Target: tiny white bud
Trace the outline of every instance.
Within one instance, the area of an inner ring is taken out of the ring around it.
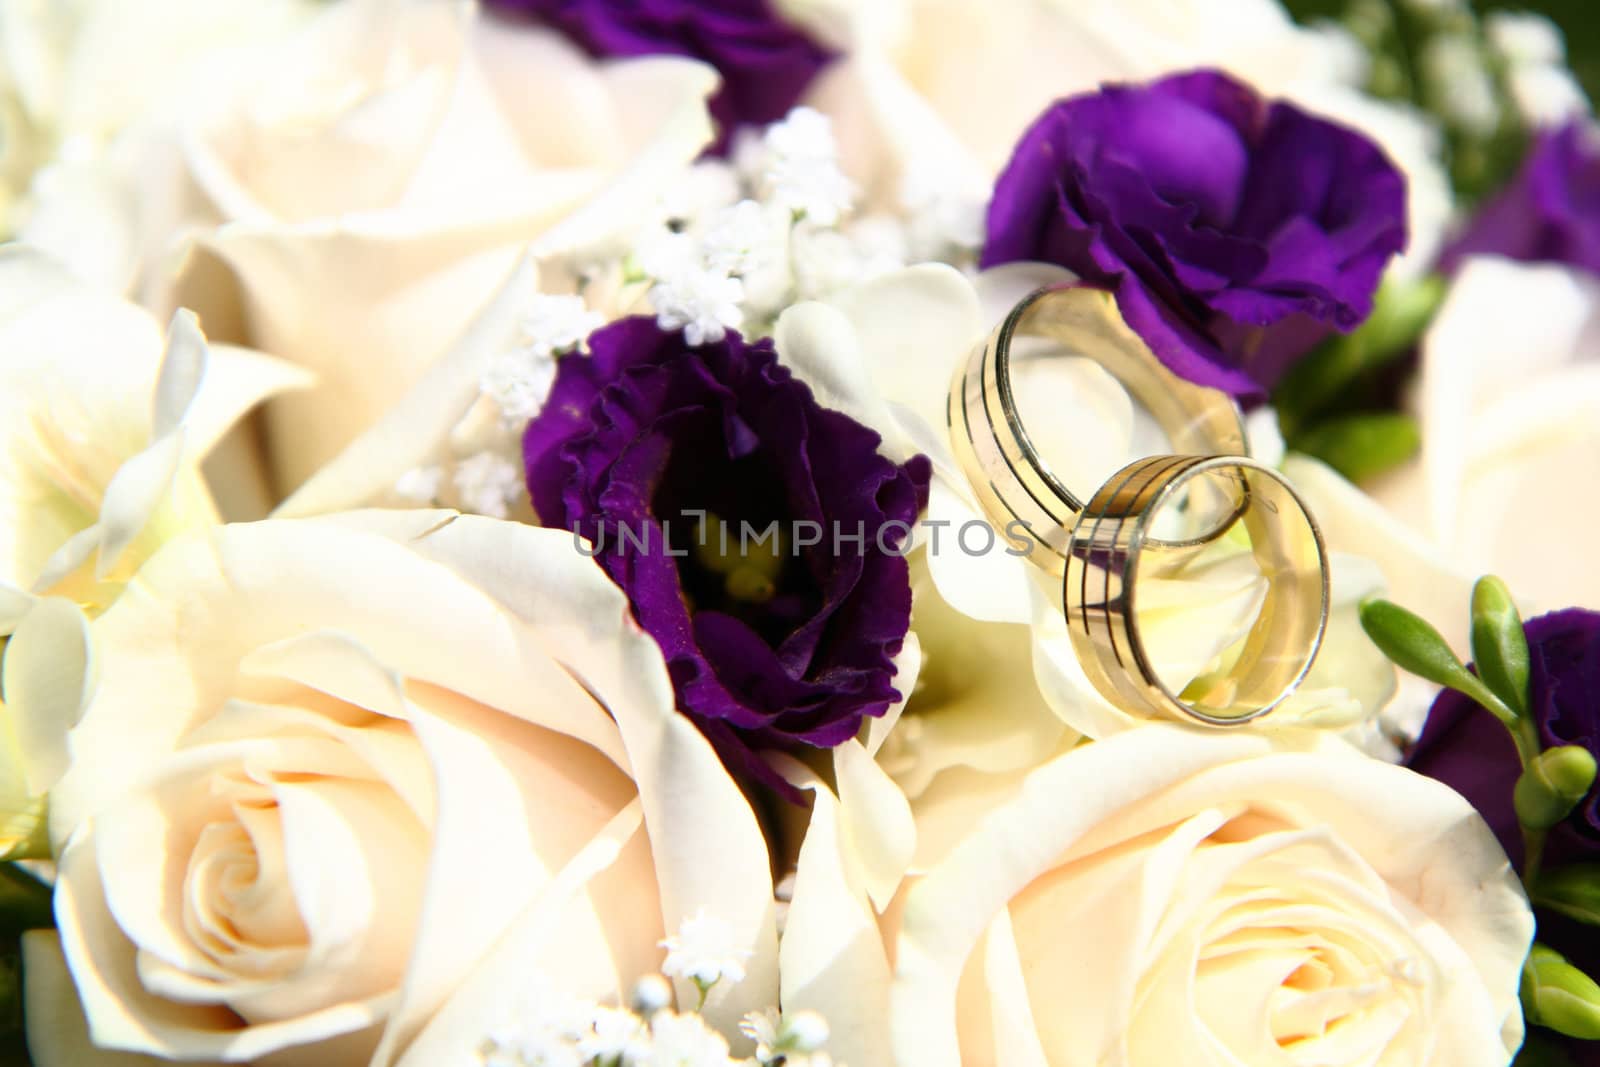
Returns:
[[[1571,72],[1559,65],[1540,65],[1532,64],[1511,69],[1507,79],[1509,90],[1519,115],[1527,122],[1536,126],[1555,126],[1573,117],[1587,114],[1590,108],[1586,94]]]
[[[1485,32],[1491,46],[1501,58],[1514,65],[1550,65],[1562,63],[1565,58],[1565,45],[1562,32],[1550,18],[1532,12],[1518,11],[1498,11],[1487,14],[1483,22]]]
[[[825,226],[834,224],[851,207],[854,196],[853,185],[839,167],[830,120],[819,112],[805,107],[796,107],[781,121],[768,127],[763,138],[764,158],[758,186],[770,200]]]
[[[797,871],[790,871],[779,880],[774,889],[774,895],[776,900],[787,902],[792,900],[797,878]]]
[[[808,1053],[816,1051],[826,1043],[830,1034],[830,1029],[824,1017],[815,1011],[804,1010],[789,1014],[784,1014],[780,1028],[779,1041],[785,1048]]]
[[[773,1058],[778,1040],[780,1017],[777,1008],[770,1008],[749,1012],[740,1020],[739,1031],[756,1044],[756,1060],[760,1063],[765,1063]]]
[[[1500,106],[1483,56],[1472,40],[1462,35],[1441,35],[1429,39],[1420,56],[1420,64],[1429,83],[1430,92],[1450,121],[1470,132],[1486,134],[1494,129],[1500,118]]]
[[[634,985],[630,994],[630,1007],[639,1015],[647,1018],[671,1006],[675,997],[671,984],[661,974],[649,974],[640,978]]]
[[[523,492],[522,473],[517,465],[505,457],[493,452],[485,451],[466,458],[458,464],[453,479],[455,487],[460,496],[463,510],[496,518],[507,518],[509,507]]]
[[[687,343],[692,347],[721,341],[728,330],[741,326],[743,315],[740,304],[745,294],[741,280],[704,268],[686,268],[671,276],[660,280],[649,292],[649,299],[656,312],[659,326],[664,330],[682,329]]]
[[[402,474],[394,484],[393,491],[398,496],[409,503],[429,506],[437,500],[443,479],[443,471],[437,464],[410,469]]]

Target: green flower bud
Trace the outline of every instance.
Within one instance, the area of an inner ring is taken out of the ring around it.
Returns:
[[[1589,925],[1600,925],[1600,863],[1584,863],[1565,866],[1553,871],[1542,872],[1535,887],[1535,902],[1538,906],[1552,910]]]
[[[1536,942],[1522,971],[1521,997],[1527,1021],[1584,1041],[1600,1039],[1600,986],[1554,950]]]
[[[1529,651],[1522,620],[1504,582],[1493,576],[1483,576],[1473,589],[1471,643],[1478,674],[1487,686],[1519,715],[1526,714],[1529,700]]]
[[[1478,702],[1508,725],[1513,723],[1516,716],[1480,679],[1469,672],[1435,628],[1420,616],[1387,600],[1373,598],[1360,606],[1360,622],[1368,636],[1386,656],[1398,666],[1425,679],[1461,692]]]
[[[1380,650],[1400,667],[1438,684],[1452,686],[1467,673],[1464,666],[1435,628],[1420,616],[1387,600],[1373,599],[1360,606],[1360,620],[1364,629]]]
[[[1581,746],[1567,745],[1546,750],[1531,760],[1516,784],[1513,796],[1514,806],[1519,822],[1532,829],[1543,830],[1554,826],[1567,816],[1593,785],[1596,775],[1596,761],[1594,756]]]

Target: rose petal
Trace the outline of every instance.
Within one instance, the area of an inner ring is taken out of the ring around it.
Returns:
[[[60,598],[44,598],[33,605],[7,643],[4,660],[4,688],[7,711],[17,738],[28,794],[40,797],[67,772],[70,762],[67,734],[79,722],[95,689],[96,662],[88,621],[75,604]]]
[[[37,1067],[154,1067],[171,1061],[155,1057],[103,1049],[92,1043],[78,992],[62,951],[60,934],[54,930],[27,931],[22,938],[23,1002],[25,1006],[29,1053]],[[220,1061],[211,1061],[211,1067],[220,1067]]]
[[[622,595],[593,562],[575,553],[569,533],[465,516],[447,525],[423,522],[413,515],[366,511],[347,519],[376,528],[387,524],[393,535],[491,591],[515,616],[535,624],[614,716],[642,801],[651,839],[675,842],[655,855],[665,930],[676,930],[684,919],[702,910],[728,921],[738,942],[752,952],[746,980],[706,1007],[711,1016],[731,1027],[743,1013],[775,1002],[777,958],[774,903],[766,842],[749,806],[702,734],[674,708],[671,685],[657,647],[633,622]],[[431,527],[426,537],[401,531]]]
[[[809,1010],[820,1012],[830,1025],[829,1052],[842,1063],[890,1063],[888,1025],[890,968],[875,914],[856,874],[862,859],[850,845],[845,812],[835,797],[820,780],[794,764],[795,783],[814,792],[813,813],[798,856],[794,890],[781,947],[782,999],[786,1011]]]
[[[850,321],[856,331],[857,343],[880,396],[912,411],[932,426],[944,423],[949,384],[948,376],[983,335],[977,294],[970,282],[950,265],[931,263],[912,266],[851,287],[831,301]]]
[[[842,842],[857,858],[859,876],[873,905],[881,912],[887,908],[916,851],[916,833],[911,810],[905,796],[858,742],[850,740],[832,750],[842,818]]]
[[[289,1067],[311,1067],[337,1055],[338,1044],[317,1044],[345,1034],[359,1047],[372,1026],[389,1011],[384,1000],[354,1001],[296,1019],[238,1030],[238,1017],[225,1009],[183,1005],[149,995],[137,975],[136,952],[105,905],[103,886],[91,849],[75,844],[62,854],[56,901],[62,946],[88,1018],[93,1042],[109,1048],[148,1052],[164,1058],[248,1061],[278,1050]]]
[[[861,342],[847,316],[834,306],[818,301],[802,301],[783,310],[774,328],[775,343],[783,363],[812,390],[819,404],[848,415],[883,435],[885,452],[900,461],[911,453],[905,441],[901,440],[896,419],[875,386]]]
[[[361,506],[394,484],[401,474],[429,461],[476,398],[482,376],[503,349],[521,312],[524,295],[537,289],[538,267],[531,257],[523,257],[500,284],[491,303],[447,353],[399,402],[298,488],[274,513],[279,518],[301,517]]]
[[[564,954],[562,924],[584,919],[581,893],[587,884],[615,863],[642,826],[642,806],[634,802],[618,813],[546,884],[498,940],[490,954],[457,985],[454,994],[428,1022],[399,1061],[402,1067],[466,1067],[480,1062],[483,1037],[507,1019],[515,1019],[532,994],[552,979],[564,976],[563,990],[577,992],[582,986],[572,982],[572,972],[593,967],[594,960]]]
[[[1042,1047],[1024,976],[1009,909],[998,913],[986,932],[984,940],[984,977],[989,990],[989,1005],[994,1020],[992,1028],[996,1067],[1048,1067],[1049,1062]]]

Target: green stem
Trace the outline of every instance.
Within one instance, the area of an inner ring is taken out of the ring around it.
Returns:
[[[1516,724],[1512,727],[1513,739],[1516,744],[1524,771],[1532,760],[1539,755],[1542,747],[1537,729],[1530,715],[1516,717]]]
[[[1518,822],[1524,844],[1524,863],[1522,873],[1522,881],[1529,896],[1533,895],[1541,866],[1547,834],[1546,830],[1531,828]],[[1524,716],[1513,716],[1513,722],[1508,724],[1519,755],[1523,773],[1527,772],[1531,762],[1542,751],[1537,730],[1530,715]]]
[[[1521,826],[1525,854],[1522,879],[1525,889],[1530,897],[1534,896],[1535,888],[1542,863],[1543,853],[1548,831],[1532,829],[1526,826]]]
[[[1426,95],[1416,57],[1417,45],[1416,35],[1412,31],[1410,17],[1404,10],[1400,0],[1385,0],[1394,34],[1397,59],[1406,82],[1407,91],[1412,103],[1421,110],[1427,110]]]
[[[1520,716],[1504,702],[1476,675],[1460,671],[1461,676],[1447,683],[1453,688],[1474,700],[1503,724],[1509,730],[1524,769],[1531,760],[1539,754],[1540,746],[1537,734],[1530,721]]]

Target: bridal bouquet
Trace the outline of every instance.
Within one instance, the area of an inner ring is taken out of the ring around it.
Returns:
[[[1477,17],[1460,0],[1353,0],[1335,21],[1301,21],[1267,0],[5,0],[0,21],[0,1061],[62,1067],[188,1062],[320,1067],[1486,1067],[1600,1064],[1600,572],[1590,553],[1600,502],[1600,139],[1553,24],[1529,13]]]

